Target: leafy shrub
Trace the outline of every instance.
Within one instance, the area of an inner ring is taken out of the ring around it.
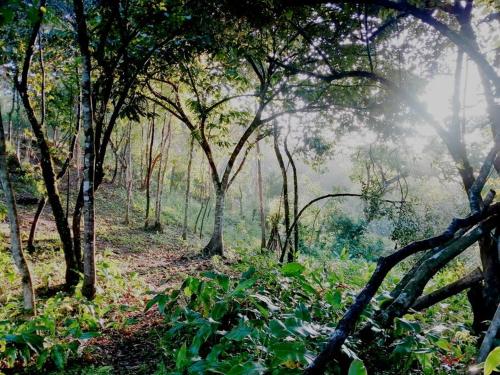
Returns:
[[[341,311],[343,290],[336,288],[337,278],[328,279],[327,274],[318,270],[305,274],[305,267],[297,263],[289,263],[280,270],[248,268],[238,280],[215,272],[205,272],[202,278],[188,277],[180,288],[165,294],[158,294],[147,304],[147,308],[157,305],[158,309],[164,316],[169,328],[164,337],[163,343],[167,359],[161,372],[199,374],[209,373],[238,374],[280,373],[287,374],[299,373],[311,360],[331,330]]]
[[[99,331],[106,326],[115,326],[122,323],[118,316],[113,316],[114,320],[106,325],[103,318],[124,307],[118,305],[121,296],[139,289],[134,277],[125,280],[114,263],[105,254],[97,263],[98,281],[103,286],[95,300],[89,301],[81,295],[78,287],[74,296],[69,296],[61,292],[50,298],[38,300],[38,315],[34,317],[24,317],[20,301],[11,296],[7,296],[9,302],[2,306],[0,313],[0,368],[18,368],[29,366],[40,370],[46,368],[49,364],[61,370],[65,367],[70,356],[76,355],[81,344],[86,340],[99,335]],[[15,286],[18,277],[13,271],[10,276],[2,275],[2,279],[10,279],[11,288]],[[0,256],[0,265],[3,260],[10,261],[8,257]],[[3,269],[12,270],[12,264]]]

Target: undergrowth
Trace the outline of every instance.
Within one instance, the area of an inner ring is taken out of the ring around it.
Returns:
[[[128,323],[124,312],[141,308],[141,284],[135,275],[129,275],[124,279],[115,261],[111,259],[108,253],[98,256],[97,269],[99,290],[95,299],[91,302],[82,296],[79,284],[74,295],[70,295],[60,292],[51,297],[38,299],[36,317],[27,316],[22,309],[22,302],[18,297],[19,293],[15,293],[17,281],[8,253],[1,251],[0,256],[0,285],[7,285],[10,290],[1,290],[2,307],[0,311],[0,372],[10,370],[22,371],[24,369],[28,373],[50,369],[63,369],[71,356],[79,355],[86,341],[99,335],[103,328],[119,328]]]

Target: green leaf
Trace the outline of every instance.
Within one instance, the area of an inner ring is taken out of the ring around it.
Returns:
[[[274,319],[269,322],[269,327],[272,335],[277,338],[281,338],[286,337],[289,333],[285,325],[282,321]]]
[[[325,294],[325,299],[332,307],[337,308],[341,307],[342,305],[342,297],[341,293],[337,290],[333,291],[335,292],[329,291]]]
[[[189,364],[189,360],[187,354],[187,347],[185,342],[178,351],[177,353],[176,360],[176,369],[178,370],[182,370]]]
[[[58,369],[63,369],[65,365],[66,359],[66,352],[63,346],[58,344],[53,346],[51,352],[51,356],[55,364]]]
[[[252,265],[248,270],[243,273],[241,277],[241,280],[245,280],[249,279],[255,274],[256,270]]]
[[[276,359],[280,363],[288,362],[288,361],[305,363],[305,347],[303,343],[295,342],[285,342],[283,343],[275,343],[270,345],[270,350]]]
[[[226,301],[218,301],[213,307],[211,313],[211,317],[215,320],[217,321],[221,319],[227,313],[228,309],[228,305]]]
[[[99,337],[100,335],[100,333],[98,332],[84,332],[77,338],[84,340],[90,339],[95,337]]]
[[[484,367],[484,375],[489,375],[493,373],[493,371],[500,371],[500,345],[490,352],[486,359]]]
[[[357,359],[354,359],[351,363],[351,364],[348,371],[348,375],[366,375],[368,374],[366,368],[364,364],[361,360]]]
[[[256,281],[255,279],[247,279],[240,282],[231,294],[233,296],[240,294],[240,293],[254,285]]]
[[[284,276],[291,277],[298,276],[302,274],[304,272],[305,268],[304,266],[300,264],[295,262],[285,264],[282,268],[281,271]]]
[[[233,328],[230,332],[225,335],[226,338],[230,340],[237,341],[241,341],[246,337],[252,332],[252,328],[248,326],[244,323],[240,323],[238,327]]]
[[[257,362],[252,362],[250,361],[243,364],[238,364],[234,366],[229,370],[227,374],[230,375],[253,375],[262,374],[267,370],[261,363]]]

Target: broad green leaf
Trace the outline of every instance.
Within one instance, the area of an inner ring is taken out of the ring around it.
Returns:
[[[500,371],[500,346],[494,349],[494,350],[490,352],[486,359],[484,367],[484,375],[489,375],[493,373],[495,371]]]
[[[188,365],[189,361],[187,354],[187,347],[185,342],[178,351],[177,353],[176,360],[176,368],[177,370],[181,370],[185,368]]]
[[[244,339],[246,337],[252,332],[252,328],[243,323],[240,323],[237,327],[233,328],[230,332],[225,335],[226,338],[230,340],[236,341],[240,341]]]
[[[325,295],[325,299],[332,307],[337,308],[341,307],[342,305],[342,297],[341,293],[337,290],[333,291],[328,291]]]
[[[257,362],[252,362],[250,361],[243,364],[238,364],[232,367],[227,374],[230,375],[253,375],[262,374],[267,370],[261,363]]]
[[[65,350],[63,346],[58,344],[53,346],[51,352],[51,356],[55,364],[58,369],[63,369],[65,365],[66,359],[66,354]]]
[[[234,296],[240,293],[254,285],[256,281],[255,279],[247,279],[240,282],[231,294],[233,296]]]
[[[363,362],[364,361],[362,361],[358,359],[354,359],[351,363],[351,364],[348,371],[348,375],[366,375],[368,374],[365,366]]]
[[[219,320],[227,313],[228,309],[228,305],[226,301],[218,301],[213,307],[211,312],[211,316],[214,320],[218,321]]]
[[[300,275],[304,272],[305,268],[304,266],[300,264],[295,262],[285,264],[282,268],[281,271],[283,275],[288,277],[292,277]]]
[[[289,361],[305,363],[305,347],[303,343],[297,342],[285,342],[283,343],[275,343],[270,345],[270,351],[274,356],[276,360],[280,363],[288,362]]]

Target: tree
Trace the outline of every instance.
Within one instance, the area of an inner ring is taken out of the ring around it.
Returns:
[[[20,230],[19,222],[14,192],[9,174],[7,162],[7,155],[5,133],[2,116],[0,110],[0,181],[2,185],[5,197],[9,219],[11,243],[11,251],[14,262],[21,276],[23,292],[23,304],[25,309],[36,315],[36,303],[31,274],[29,267],[23,252]]]
[[[95,210],[94,205],[95,151],[92,100],[91,75],[91,57],[89,47],[89,40],[83,2],[82,0],[74,0],[74,10],[76,18],[77,30],[77,37],[83,62],[81,83],[82,91],[82,112],[83,126],[85,138],[84,159],[83,191],[85,228],[84,233],[84,246],[83,269],[84,277],[82,289],[82,294],[89,299],[93,299],[96,292],[96,273],[95,250]]]

